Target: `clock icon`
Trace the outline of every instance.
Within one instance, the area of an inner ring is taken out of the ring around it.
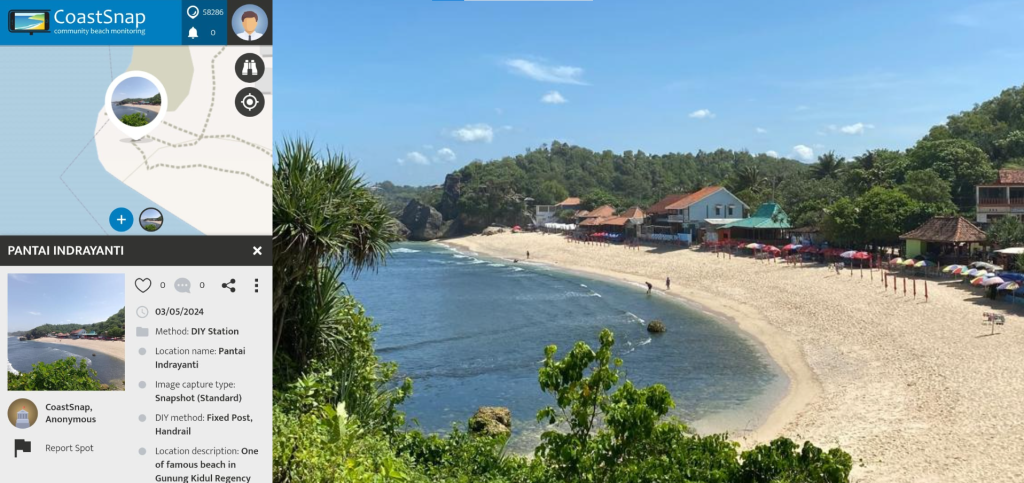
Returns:
[[[148,316],[149,312],[148,308],[144,306],[139,306],[136,311],[136,315],[140,318],[145,318]]]

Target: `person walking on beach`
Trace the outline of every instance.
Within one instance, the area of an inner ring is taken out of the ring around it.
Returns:
[[[666,290],[670,290],[670,288],[671,282],[670,277],[666,277],[666,281],[665,282],[666,286]]]
[[[653,288],[653,285],[649,282],[645,282],[647,286],[647,294],[650,295]]]
[[[530,258],[530,253],[527,249],[526,254],[528,261]]]

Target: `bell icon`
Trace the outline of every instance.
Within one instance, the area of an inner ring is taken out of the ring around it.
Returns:
[[[196,29],[195,27],[191,27],[189,31],[188,38],[193,39],[198,38],[198,34]]]

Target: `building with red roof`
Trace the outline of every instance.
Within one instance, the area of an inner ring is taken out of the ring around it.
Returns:
[[[644,234],[656,234],[678,236],[683,241],[698,242],[703,240],[705,233],[714,233],[714,228],[743,218],[749,209],[747,205],[724,187],[718,186],[709,186],[692,193],[667,195],[648,209],[644,230]]]
[[[984,184],[976,186],[976,222],[983,225],[995,222],[999,218],[1007,216],[1024,217],[1024,170],[1012,169],[1000,169],[996,180],[992,183]]]

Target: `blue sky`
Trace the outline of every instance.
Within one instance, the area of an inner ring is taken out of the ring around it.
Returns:
[[[130,77],[123,80],[116,88],[112,97],[112,101],[119,101],[128,98],[147,98],[157,95],[159,91],[155,85],[147,79],[140,77]]]
[[[438,184],[444,175],[475,159],[490,160],[558,139],[598,150],[642,150],[651,154],[728,148],[773,153],[807,161],[830,149],[848,157],[873,148],[905,149],[945,118],[1024,81],[1024,47],[1015,34],[1024,23],[1024,1],[971,3],[959,1],[901,2],[713,2],[596,0],[592,2],[432,2],[427,0],[341,2],[315,1],[279,3],[275,11],[275,138],[301,134],[357,160],[368,180],[413,184]]]
[[[125,306],[124,274],[8,274],[8,331],[28,330],[44,324],[87,324],[102,322]]]

